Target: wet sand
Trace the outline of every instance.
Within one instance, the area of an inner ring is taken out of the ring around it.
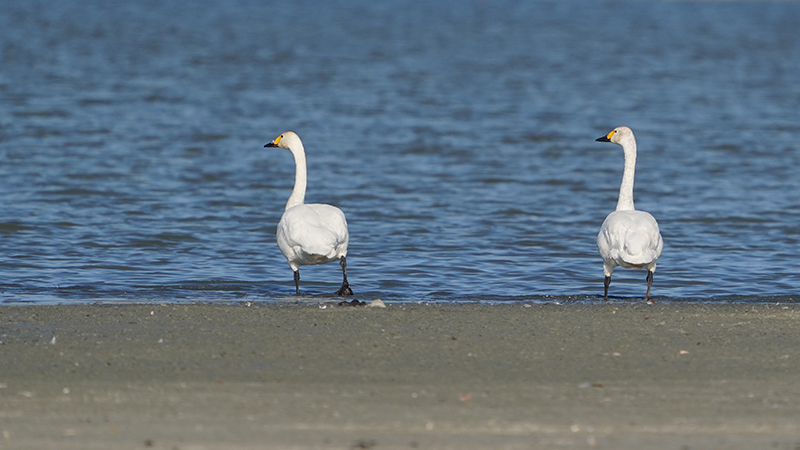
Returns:
[[[5,449],[252,449],[527,449],[572,448],[640,449],[757,448],[795,449],[800,447],[800,305],[627,304],[613,303],[588,305],[388,305],[386,309],[311,305],[253,305],[0,306],[0,448]]]

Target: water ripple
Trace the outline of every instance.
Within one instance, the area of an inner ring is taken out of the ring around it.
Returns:
[[[12,2],[0,10],[0,235],[3,239],[0,303],[332,301],[341,276],[337,265],[302,268],[304,297],[294,297],[292,274],[274,242],[275,227],[291,188],[294,170],[289,153],[263,149],[263,144],[287,128],[299,132],[307,148],[310,179],[307,201],[335,203],[347,213],[351,235],[348,274],[358,298],[403,302],[596,302],[602,291],[602,266],[594,243],[599,224],[615,205],[622,168],[621,150],[593,140],[618,124],[634,128],[640,148],[635,204],[657,216],[666,242],[653,287],[656,301],[794,302],[800,293],[800,276],[796,261],[800,218],[797,104],[800,100],[800,34],[793,19],[800,16],[800,4],[792,2],[522,2],[413,4],[409,1],[263,4],[254,0],[185,2],[113,3],[77,0],[57,3]],[[611,301],[638,301],[644,291],[644,272],[618,270],[614,275]],[[296,24],[272,29],[263,23]]]

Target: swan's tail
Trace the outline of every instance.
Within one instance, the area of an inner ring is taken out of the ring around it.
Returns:
[[[660,236],[656,239],[653,238],[652,233],[645,232],[638,230],[629,230],[625,238],[625,246],[621,256],[624,263],[633,266],[640,266],[649,264],[656,260],[660,255]]]

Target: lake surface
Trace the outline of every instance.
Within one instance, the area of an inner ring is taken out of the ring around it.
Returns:
[[[603,273],[595,242],[600,223],[615,207],[624,162],[620,146],[594,141],[620,124],[633,128],[639,147],[635,205],[658,218],[665,244],[652,287],[655,301],[796,301],[800,295],[800,2],[567,1],[398,1],[263,2],[254,0],[113,2],[80,0],[46,1],[10,0],[0,11],[0,303],[175,302],[333,300],[341,278],[338,264],[301,268],[303,298],[295,297],[291,272],[273,236],[293,183],[294,165],[288,150],[262,148],[284,130],[295,130],[305,142],[309,174],[307,201],[337,204],[346,213],[351,232],[347,272],[357,299],[395,301],[600,301]],[[645,272],[616,269],[609,294],[617,301],[639,301],[645,292]]]

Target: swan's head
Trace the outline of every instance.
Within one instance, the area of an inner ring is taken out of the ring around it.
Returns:
[[[297,134],[291,131],[286,131],[276,138],[271,142],[263,146],[266,147],[278,147],[286,149],[296,146],[296,144],[301,143],[300,139]]]
[[[630,139],[634,139],[633,133],[631,129],[625,126],[621,126],[616,128],[610,132],[606,135],[596,139],[596,141],[603,142],[612,142],[617,144],[622,145],[622,142]]]

